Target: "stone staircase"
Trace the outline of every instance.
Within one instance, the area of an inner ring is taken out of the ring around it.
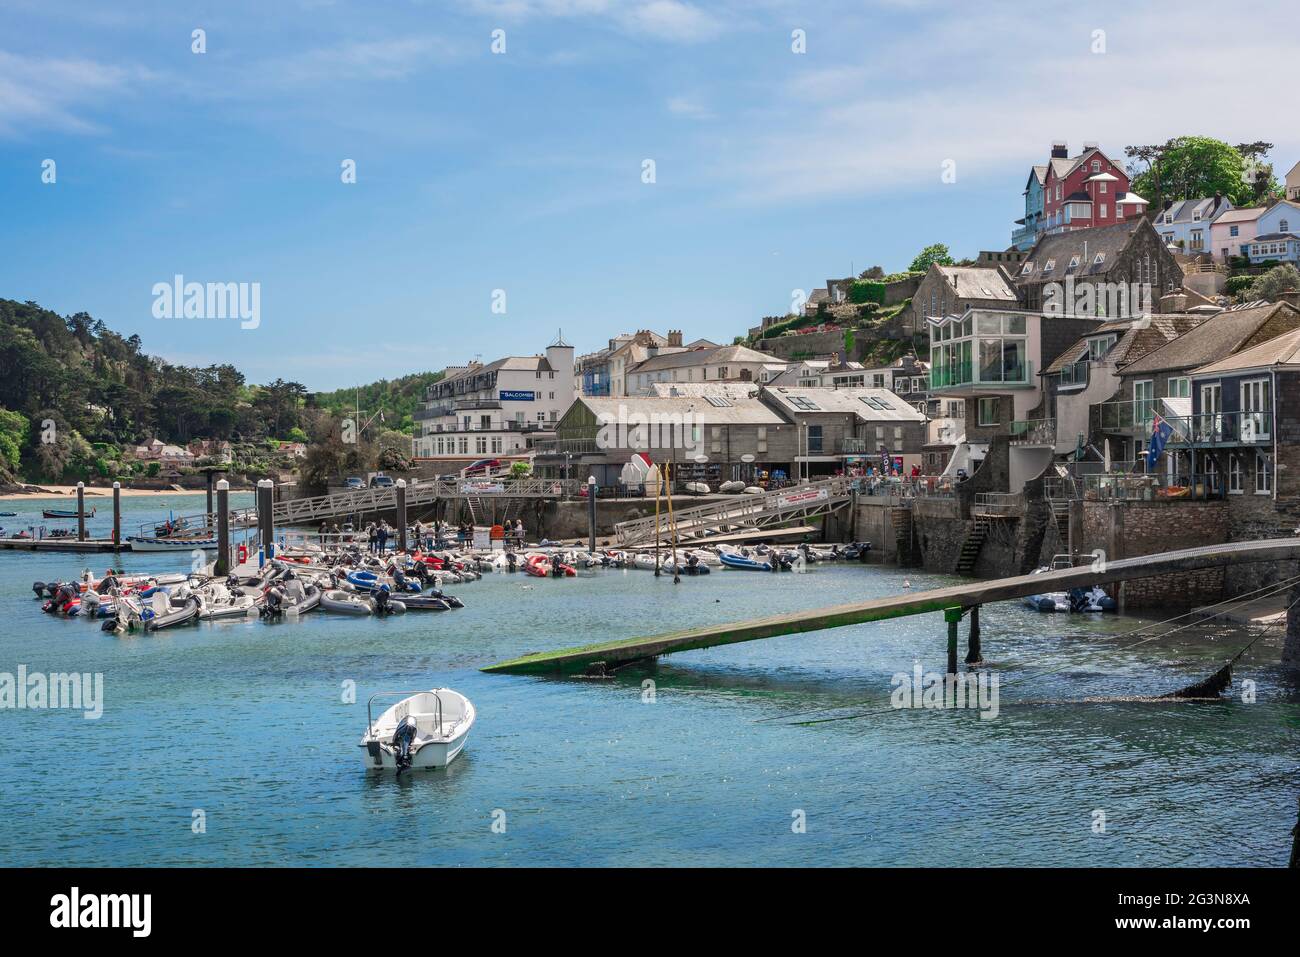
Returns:
[[[962,576],[969,577],[973,575],[973,569],[982,548],[988,536],[989,528],[989,520],[982,518],[976,518],[970,531],[963,542],[954,573]]]
[[[916,553],[915,528],[911,509],[907,507],[890,508],[890,518],[895,537],[897,565],[908,566],[916,564]]]

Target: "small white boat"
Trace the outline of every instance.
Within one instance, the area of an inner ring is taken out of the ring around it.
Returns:
[[[319,606],[324,610],[337,613],[360,615],[369,615],[373,613],[373,606],[369,598],[341,590],[327,590],[320,596]]]
[[[366,770],[373,771],[430,770],[447,767],[463,750],[476,716],[474,705],[464,696],[448,687],[419,692],[383,692],[372,695],[368,702],[368,726],[360,741]],[[374,699],[397,695],[406,695],[375,719],[372,710]]]

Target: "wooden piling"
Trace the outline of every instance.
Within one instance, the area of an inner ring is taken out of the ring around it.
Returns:
[[[1291,671],[1300,672],[1300,584],[1291,588],[1288,594],[1288,606],[1284,644],[1281,660],[1283,667]]]
[[[78,482],[76,488],[77,502],[78,542],[86,541],[85,516],[84,493],[84,482]]]
[[[260,535],[260,543],[263,561],[270,561],[274,556],[274,532],[272,512],[273,508],[274,483],[268,479],[263,479],[258,481],[257,490],[257,506],[258,524]]]
[[[395,484],[397,531],[398,535],[398,550],[406,553],[408,544],[407,537],[407,487],[405,479],[399,479]]]
[[[229,518],[230,514],[229,505],[229,482],[223,479],[216,483],[216,524],[218,552],[213,574],[223,576],[229,573],[231,565],[230,559],[231,551]]]
[[[112,486],[113,494],[113,515],[112,538],[115,551],[120,551],[121,545],[121,488],[120,483],[115,481]]]
[[[947,608],[944,613],[948,628],[947,651],[947,674],[957,674],[957,660],[959,637],[958,629],[962,616],[962,608]]]
[[[982,661],[980,626],[980,605],[974,605],[969,610],[968,652],[965,661],[968,665],[978,664]]]

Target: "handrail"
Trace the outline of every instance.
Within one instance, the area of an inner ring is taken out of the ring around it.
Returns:
[[[442,735],[442,709],[441,700],[436,689],[432,690],[425,689],[414,691],[394,691],[378,692],[370,696],[367,703],[367,713],[368,723],[367,734],[373,734],[373,725],[372,704],[376,697],[402,695],[408,698],[420,694],[433,694],[437,703],[436,713],[438,721],[439,734]],[[410,716],[408,711],[403,717]]]

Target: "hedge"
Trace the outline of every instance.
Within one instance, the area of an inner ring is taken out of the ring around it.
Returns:
[[[886,285],[883,281],[869,280],[855,280],[850,288],[849,295],[850,301],[857,304],[872,302],[879,304],[884,304],[886,292]]]

